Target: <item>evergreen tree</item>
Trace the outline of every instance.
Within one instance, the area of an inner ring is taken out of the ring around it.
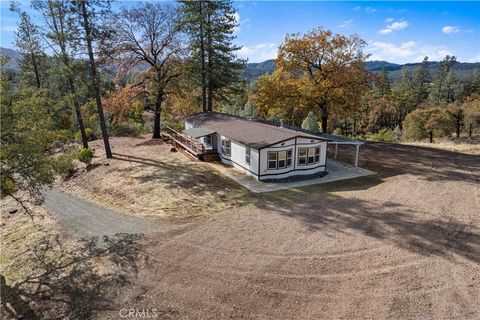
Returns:
[[[41,38],[36,26],[32,22],[30,16],[25,12],[20,12],[19,7],[13,2],[10,10],[18,13],[20,17],[20,22],[17,30],[15,33],[15,40],[16,46],[22,54],[22,57],[20,61],[20,65],[23,73],[30,74],[33,72],[35,80],[35,84],[37,88],[41,88],[41,79],[42,77],[40,73],[41,64],[45,62],[46,58],[45,54],[42,49]]]
[[[192,77],[196,77],[199,73],[201,77],[200,82],[202,89],[202,105],[204,111],[212,111],[214,102],[225,101],[228,95],[235,92],[238,87],[236,84],[241,81],[240,74],[244,62],[236,57],[235,52],[241,48],[232,44],[235,37],[233,33],[238,24],[235,18],[235,11],[231,1],[227,0],[220,1],[197,1],[193,2],[187,1],[182,1],[182,9],[184,28],[190,39],[190,46],[192,51],[191,64]]]
[[[435,76],[432,87],[431,94],[431,99],[436,102],[443,100],[447,100],[444,98],[446,97],[445,90],[448,75],[453,65],[456,61],[456,57],[447,55],[443,61],[440,64]]]
[[[83,39],[86,45],[89,59],[89,65],[90,73],[99,119],[107,159],[108,158],[113,158],[110,146],[104,112],[101,97],[100,81],[98,75],[93,46],[94,41],[100,41],[105,39],[101,37],[108,32],[107,28],[102,30],[102,26],[96,22],[96,18],[101,15],[104,19],[110,12],[110,1],[73,1],[75,11],[79,20],[80,24],[83,29]]]
[[[425,57],[420,65],[414,72],[412,81],[412,85],[411,87],[413,96],[416,104],[418,105],[422,103],[427,100],[429,94],[428,87],[429,76],[428,65],[428,57]]]
[[[317,131],[319,130],[318,121],[318,117],[311,111],[310,111],[305,119],[303,120],[301,128],[312,131]]]

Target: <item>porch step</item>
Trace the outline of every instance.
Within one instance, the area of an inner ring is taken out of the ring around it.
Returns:
[[[219,154],[217,153],[207,153],[203,155],[203,161],[210,162],[220,161],[221,160]]]

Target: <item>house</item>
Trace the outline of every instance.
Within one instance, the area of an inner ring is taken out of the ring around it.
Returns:
[[[326,168],[327,146],[328,139],[283,127],[279,127],[226,114],[213,112],[193,114],[185,118],[185,129],[183,133],[202,142],[206,150],[212,153],[218,153],[222,162],[232,166],[260,180],[282,179],[294,176],[319,174],[325,172]]]

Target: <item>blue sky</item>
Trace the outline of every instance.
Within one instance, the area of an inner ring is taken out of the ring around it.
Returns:
[[[414,62],[421,61],[426,54],[432,60],[440,60],[447,54],[457,56],[457,60],[468,62],[480,62],[480,1],[460,2],[412,2],[408,1],[394,2],[390,1],[360,2],[327,2],[309,1],[305,2],[283,1],[235,1],[234,5],[238,11],[237,18],[240,24],[236,32],[236,42],[244,47],[239,52],[239,56],[246,58],[251,62],[259,62],[268,59],[275,58],[278,46],[282,43],[285,34],[298,32],[302,33],[317,27],[322,27],[346,35],[357,33],[368,42],[367,52],[372,54],[370,60],[385,60],[398,63]],[[13,33],[18,19],[8,11],[8,1],[1,0],[1,47],[13,48]],[[133,4],[124,1],[116,6]],[[23,2],[24,6],[28,8],[28,2]]]

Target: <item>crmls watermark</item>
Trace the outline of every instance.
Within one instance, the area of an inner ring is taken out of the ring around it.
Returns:
[[[119,315],[121,318],[132,319],[143,319],[156,318],[161,316],[161,310],[156,308],[146,309],[128,308],[124,308],[119,310]]]

